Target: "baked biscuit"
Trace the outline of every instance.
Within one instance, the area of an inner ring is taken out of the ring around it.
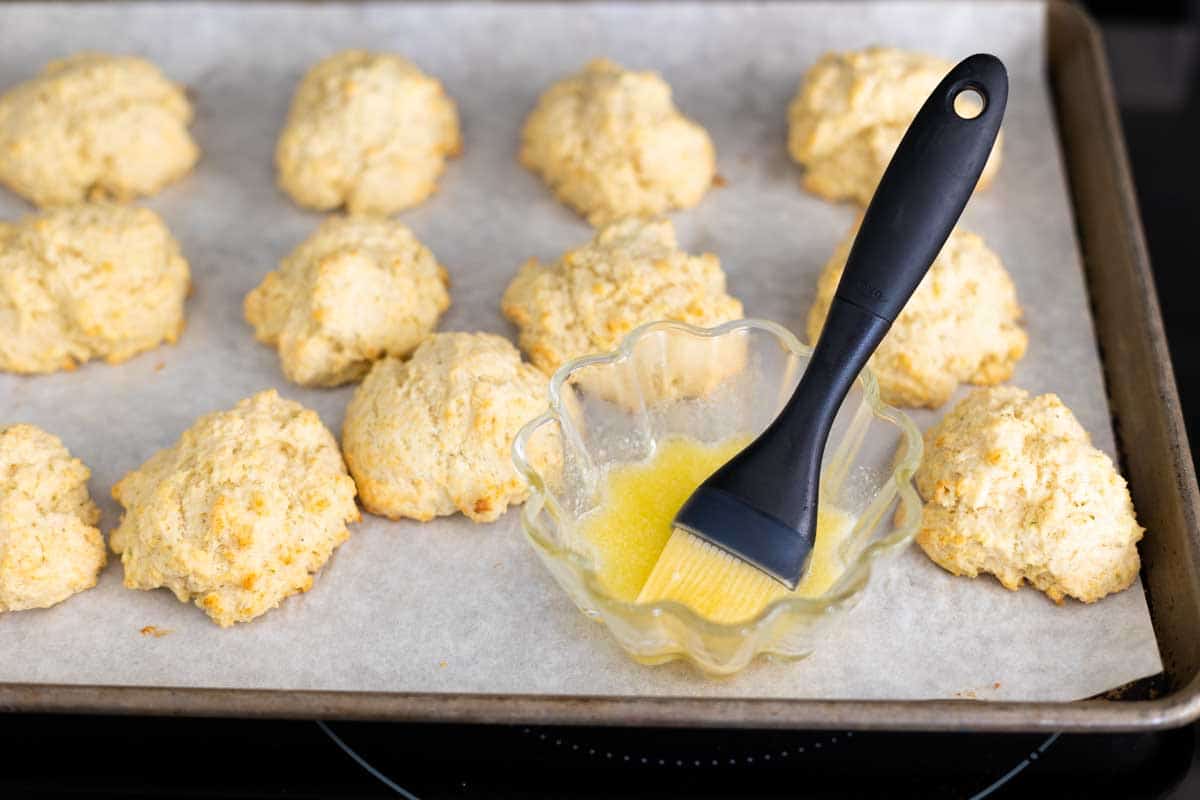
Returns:
[[[444,91],[441,83],[398,55],[346,50],[322,60],[305,75],[295,93],[285,127],[278,142],[275,155],[279,185],[299,205],[324,211],[344,207],[349,213],[386,215],[417,205],[433,193],[447,157],[459,155],[462,145],[456,106]]]
[[[788,148],[794,160],[805,167],[804,188],[831,201],[850,199],[864,206],[869,202],[884,171],[911,121],[942,78],[954,67],[952,63],[924,54],[889,48],[875,47],[857,51],[827,53],[806,73],[788,111],[789,125]],[[984,188],[993,178],[1000,165],[1001,139],[998,138],[976,188]]]
[[[947,401],[960,382],[989,386],[1009,379],[1027,347],[1027,335],[1018,324],[1022,314],[1012,280],[998,257],[976,234],[954,229],[926,276],[869,362],[884,401],[893,405],[936,408]],[[854,229],[835,251],[818,280],[816,298],[808,316],[807,333],[810,343],[816,343],[835,293],[858,228]]]
[[[600,59],[589,62],[581,72],[552,85],[541,97],[523,126],[520,163],[541,176],[560,200],[597,226],[628,216],[654,216],[676,208],[688,208],[698,204],[713,182],[716,158],[712,141],[704,128],[681,114],[673,105],[670,86],[656,73],[627,71],[610,60]]]
[[[387,356],[405,357],[435,329],[439,317],[450,305],[447,273],[406,226],[386,219],[333,217],[327,220],[245,297],[244,312],[259,341],[278,348],[284,373],[291,380],[305,386],[333,386],[362,378],[375,360]]]
[[[656,320],[673,320],[704,327],[743,317],[742,302],[726,293],[726,280],[717,257],[711,253],[695,256],[680,250],[671,222],[628,219],[601,228],[589,243],[566,253],[555,263],[546,265],[534,258],[524,263],[502,297],[502,313],[519,327],[519,343],[534,365],[550,375],[568,360],[584,355],[614,350],[636,326]]]
[[[506,339],[487,333],[436,333],[419,347],[407,363],[390,357],[376,363],[356,391],[348,407],[343,430],[343,448],[363,504],[368,511],[395,519],[405,517],[424,521],[459,511],[476,522],[495,521],[509,506],[524,501],[529,491],[512,464],[510,450],[518,429],[547,408],[547,380],[536,368],[522,362],[519,353]],[[545,466],[548,451],[530,456],[535,465]]]
[[[60,439],[31,425],[21,424],[0,428],[0,612],[50,607],[74,594],[94,586],[106,560],[105,545],[97,525],[101,514],[88,493],[87,482],[91,471],[78,459],[72,457]]]
[[[199,157],[199,150],[187,131],[193,112],[183,88],[167,79],[154,64],[139,58],[91,53],[82,53],[48,64],[41,75],[14,87],[0,97],[0,182],[41,207],[63,205],[99,198],[126,200],[154,193],[188,173]]]
[[[925,434],[926,453],[916,476],[917,487],[926,502],[917,541],[934,562],[954,574],[975,577],[980,571],[994,574],[1005,587],[1016,591],[1025,579],[1058,603],[1067,595],[1088,603],[1128,587],[1137,577],[1140,563],[1136,546],[1144,531],[1136,522],[1128,488],[1107,455],[1092,446],[1088,434],[1055,394],[1033,397],[1016,387],[998,387],[974,391]]]
[[[122,557],[125,587],[135,589],[169,588],[181,602],[192,601],[222,627],[253,619],[278,606],[285,597],[310,589],[315,575],[349,534],[345,524],[359,520],[354,484],[346,470],[334,438],[315,413],[268,390],[241,401],[233,409],[202,416],[172,447],[160,451],[114,486],[112,495],[125,509],[120,525],[110,536],[111,549]]]
[[[149,209],[102,203],[73,206],[44,212],[12,224],[0,223],[0,370],[36,374],[69,368],[95,357],[116,364],[164,342],[175,342],[184,328],[184,302],[190,287],[188,265],[163,221]]]

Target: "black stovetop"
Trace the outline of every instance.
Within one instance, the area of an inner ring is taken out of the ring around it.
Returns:
[[[297,798],[451,797],[706,798],[886,797],[891,798],[1200,797],[1200,782],[1193,774],[1197,740],[1192,728],[1147,735],[1010,735],[754,732],[419,725],[253,721],[30,717],[8,717],[0,731],[0,797],[63,796],[141,798],[168,796],[196,797]],[[70,775],[56,774],[70,763]]]
[[[368,724],[228,720],[158,719],[0,715],[0,797],[288,797],[295,798],[416,796],[422,798],[453,797],[915,797],[928,798],[1123,797],[1200,798],[1200,752],[1196,727],[1147,735],[1025,735],[755,732]],[[1190,289],[1197,262],[1193,239],[1200,226],[1200,147],[1200,39],[1197,0],[1180,0],[1166,7],[1165,19],[1146,20],[1144,4],[1096,1],[1090,5],[1107,15],[1140,12],[1140,21],[1107,16],[1105,27],[1133,166],[1177,375],[1192,437],[1200,436],[1200,339]]]

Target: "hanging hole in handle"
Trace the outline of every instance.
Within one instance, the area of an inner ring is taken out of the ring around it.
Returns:
[[[975,119],[982,115],[986,107],[986,98],[978,89],[967,85],[955,94],[952,103],[953,109],[960,118],[967,120]]]

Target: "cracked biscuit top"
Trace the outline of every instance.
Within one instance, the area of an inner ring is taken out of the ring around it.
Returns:
[[[827,53],[806,72],[788,111],[788,148],[793,159],[805,168],[804,186],[813,193],[832,201],[848,199],[866,206],[906,130],[930,94],[954,64],[925,54],[876,46],[865,50]],[[998,138],[976,188],[984,188],[993,178],[1000,165],[1001,142]]]
[[[82,53],[48,64],[41,74],[8,90],[0,98],[0,182],[39,206],[57,206],[104,198],[126,200],[154,193],[188,173],[199,158],[199,150],[187,130],[194,111],[182,87],[167,79],[156,66],[140,58],[92,53]]]
[[[86,485],[91,471],[78,459],[72,457],[60,439],[32,425],[20,424],[0,428],[0,612],[53,606],[76,593],[94,586],[106,560],[106,548],[98,527],[100,512],[93,502]]]
[[[298,85],[275,155],[279,186],[300,206],[321,210],[343,209],[352,214],[387,215],[417,205],[433,194],[447,158],[459,155],[462,146],[457,109],[440,82],[398,55],[350,49],[326,58],[311,68]]]
[[[68,369],[96,357],[116,364],[164,342],[175,342],[185,327],[184,303],[190,288],[189,268],[176,241],[160,217],[149,209],[105,203],[93,203],[50,210],[10,224],[0,222],[0,370],[22,373],[39,373]]]
[[[1007,588],[1015,590],[1026,580],[1058,603],[1068,596],[1089,603],[1129,587],[1137,577],[1140,563],[1136,544],[1145,532],[1137,523],[1127,486],[1108,456],[1093,446],[1087,433],[1055,394],[1034,396],[1019,388],[1006,386],[975,390],[925,434],[925,455],[914,481],[926,502],[917,540],[930,559],[953,574],[975,577],[980,572],[992,573]]]
[[[588,63],[581,72],[559,81],[544,92],[524,124],[519,158],[522,164],[540,175],[559,199],[597,226],[629,216],[647,217],[697,205],[714,181],[715,151],[707,131],[675,109],[669,85],[656,73],[628,71],[612,61],[600,59]]]
[[[519,344],[534,364],[550,375],[566,361],[583,355],[614,350],[628,333],[641,324],[659,320],[673,320],[705,327],[743,317],[742,303],[727,293],[725,274],[714,254],[690,255],[679,248],[671,222],[629,219],[601,228],[589,243],[565,253],[556,263],[544,264],[534,259],[524,263],[502,297],[502,311],[519,329]]]
[[[424,521],[458,512],[479,523],[496,520],[509,505],[525,501],[529,489],[512,464],[511,447],[520,427],[547,409],[547,379],[539,370],[521,360],[519,353],[507,339],[489,333],[438,332],[422,344],[407,363],[391,357],[377,362],[355,393],[347,409],[343,432],[344,453],[366,510],[395,519],[403,517]],[[542,468],[552,452],[531,453],[531,461]]]
[[[170,447],[160,451],[114,485],[113,496],[125,510],[120,525],[111,533],[110,546],[122,559],[125,587],[146,590],[168,587],[182,603],[192,601],[223,627],[253,619],[278,606],[286,597],[310,589],[314,577],[349,534],[347,523],[359,520],[354,487],[334,438],[315,413],[269,389],[243,400],[232,409],[204,415]]]
[[[304,386],[332,386],[360,379],[375,361],[386,356],[406,357],[433,331],[441,314],[449,307],[448,276],[431,253],[406,226],[392,220],[356,217],[331,217],[245,297],[244,311],[259,341],[278,348],[283,370],[289,379]]]

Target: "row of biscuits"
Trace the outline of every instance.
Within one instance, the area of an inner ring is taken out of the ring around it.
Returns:
[[[254,618],[308,585],[357,517],[354,482],[367,511],[419,519],[460,511],[481,522],[493,519],[526,494],[507,458],[515,429],[541,409],[543,381],[500,336],[431,333],[449,301],[444,270],[406,228],[387,219],[329,219],[246,299],[246,315],[261,340],[278,347],[286,376],[305,385],[335,385],[367,376],[348,409],[343,445],[354,481],[347,479],[333,438],[312,413],[266,392],[225,413],[204,417],[172,448],[157,455],[113,489],[127,513],[112,538],[132,588],[171,588],[181,600],[193,600],[223,625]],[[503,311],[518,325],[522,349],[547,374],[573,356],[612,348],[636,324],[667,317],[705,326],[741,316],[741,303],[728,295],[717,257],[681,253],[669,223],[626,219],[603,227],[592,241],[549,265],[526,263],[503,296]],[[971,533],[998,531],[1000,537],[964,537],[958,490],[978,475],[949,457],[932,430],[929,464],[942,465],[942,478],[917,480],[929,502],[927,521],[947,507],[941,527],[924,523],[920,541],[937,563],[962,574],[991,570],[1014,589],[1024,577],[1058,600],[1064,593],[1090,600],[1128,585],[1137,571],[1135,540],[1140,537],[1124,485],[1108,460],[1072,429],[1034,424],[1014,453],[1027,464],[1050,446],[1026,454],[1038,437],[1071,442],[1096,465],[1084,486],[1106,482],[1114,491],[1069,501],[1111,538],[1110,557],[1079,563],[1089,536],[1073,536],[1069,514],[1047,530],[1020,518],[971,520]],[[908,405],[941,406],[960,380],[988,384],[1006,380],[1026,347],[1014,288],[1000,261],[976,236],[956,231],[873,362],[887,400]],[[688,150],[676,140],[697,127],[674,112],[662,79],[600,61],[547,92],[527,124],[522,159],[543,174],[559,196],[599,224],[622,216],[623,181],[605,182],[639,160],[596,133],[620,129],[620,108],[637,131],[670,132],[633,139],[655,143],[648,152]],[[105,323],[131,321],[126,309],[111,307],[77,329],[71,327],[100,305],[84,297],[59,326],[71,347],[49,359],[50,369],[98,355],[116,361],[178,334],[188,278],[184,268],[163,271],[166,315],[172,325],[131,325],[151,337],[136,346]],[[160,229],[142,267],[164,252],[183,263],[168,232],[149,211],[94,204],[55,211],[10,227],[35,244],[11,252],[39,252],[35,276],[57,272],[55,283],[76,284],[79,275],[54,257],[64,249],[44,243],[45,230],[77,224],[95,238],[138,224]],[[316,67],[299,90],[288,124],[379,87],[359,73],[352,79],[328,64],[370,65],[372,58],[342,54]],[[924,93],[914,91],[910,109],[898,98],[889,125],[861,124],[841,148],[816,150],[843,160],[868,143],[887,163],[880,137],[899,135]],[[1052,517],[1067,489],[1042,479],[1037,469],[1003,506]],[[828,94],[832,75],[896,50],[827,58],[810,73],[792,111]],[[321,154],[315,174],[341,174],[337,155],[355,135],[347,130],[327,141],[312,133],[300,151]],[[815,336],[848,251],[848,238],[823,272],[808,326]],[[1059,547],[1045,548],[1040,561],[1008,565],[1012,538],[1031,531]],[[122,253],[82,266],[101,289],[125,274]],[[196,519],[178,519],[180,486],[199,490]],[[338,203],[351,211],[380,211],[362,198],[379,196],[358,187]],[[531,156],[530,133],[544,128],[546,141],[575,143]],[[682,206],[678,172],[666,171],[665,207]],[[242,478],[237,492],[217,491],[208,477],[230,471]],[[250,478],[242,461],[248,441],[268,455]],[[977,425],[1022,406],[1017,390],[997,390],[1008,400]],[[860,78],[848,87],[850,105],[879,82]],[[980,463],[995,469],[1007,453],[1002,446],[987,452]],[[827,127],[819,124],[800,141],[829,143]],[[319,487],[289,478],[302,471],[323,479]],[[274,519],[269,508],[293,509],[295,518]],[[641,198],[634,212],[644,215],[657,200]],[[369,184],[388,196],[386,174]],[[639,187],[661,185],[638,173]],[[103,252],[102,248],[67,247],[73,252]],[[317,74],[320,90],[305,86]],[[265,495],[268,485],[287,497]]]
[[[126,200],[154,193],[190,172],[201,152],[187,130],[194,112],[185,90],[143,59],[84,52],[47,65],[42,74],[0,95],[0,183],[43,208],[102,197]],[[274,154],[279,185],[299,206],[324,211],[342,208],[351,214],[387,215],[417,205],[433,194],[447,158],[460,154],[463,146],[457,107],[440,82],[398,55],[347,49],[312,66],[297,88]],[[670,87],[657,73],[626,70],[608,59],[598,59],[547,89],[527,118],[521,136],[519,161],[540,175],[559,198],[597,226],[626,217],[649,217],[698,204],[715,181],[716,155],[709,132],[675,108]],[[952,64],[935,57],[886,48],[871,48],[863,51],[827,54],[807,72],[788,110],[790,154],[806,169],[805,186],[829,200],[851,199],[865,206],[916,109]],[[1000,165],[999,142],[979,182],[986,186]]]
[[[184,326],[184,302],[190,287],[189,266],[162,220],[149,209],[93,202],[52,210],[0,227],[0,370],[23,373],[48,372],[100,357],[114,364],[179,336]],[[244,311],[259,340],[277,348],[285,376],[303,386],[333,386],[361,379],[378,358],[408,356],[433,329],[450,304],[447,271],[405,225],[384,218],[330,217],[245,298]],[[725,292],[725,277],[715,254],[691,255],[680,251],[670,222],[629,219],[600,228],[593,240],[546,265],[533,258],[522,266],[501,299],[502,311],[518,326],[520,344],[534,364],[550,375],[571,357],[611,349],[638,324],[661,317],[706,326],[741,317],[741,304]],[[1010,377],[1027,344],[1013,282],[996,254],[975,234],[955,229],[928,275],[871,361],[887,402],[901,406],[942,406],[960,382],[990,385]],[[818,335],[853,240],[852,230],[823,269],[807,325],[810,342]]]

